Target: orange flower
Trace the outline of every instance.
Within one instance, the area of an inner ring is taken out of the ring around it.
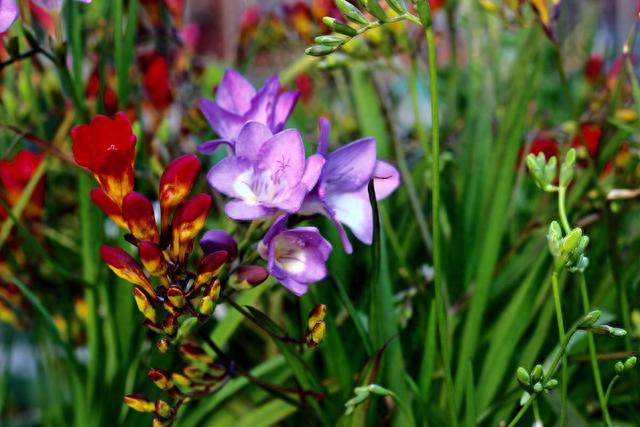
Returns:
[[[114,273],[123,279],[133,284],[142,287],[153,299],[156,294],[155,290],[145,275],[142,269],[132,257],[123,250],[117,247],[109,246],[101,246],[100,250],[101,256],[105,262]]]
[[[194,240],[203,227],[212,201],[211,196],[203,193],[193,196],[176,210],[173,220],[172,257],[178,264],[183,264],[187,254],[191,252]]]
[[[161,227],[163,235],[167,233],[170,220],[171,210],[180,204],[190,193],[200,168],[200,162],[196,155],[188,154],[178,158],[170,163],[165,170],[161,178],[159,187],[160,195],[161,219]]]

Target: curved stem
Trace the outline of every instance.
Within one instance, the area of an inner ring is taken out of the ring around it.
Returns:
[[[430,94],[432,117],[432,152],[433,164],[432,179],[433,197],[432,206],[433,228],[432,236],[433,244],[434,280],[436,308],[444,374],[445,392],[447,397],[450,421],[453,427],[457,426],[456,410],[454,398],[449,345],[449,337],[446,308],[443,290],[441,263],[440,203],[439,138],[439,114],[438,91],[437,72],[434,35],[431,27],[426,27],[425,32],[428,47],[430,86]]]
[[[514,418],[513,419],[507,426],[508,427],[514,427],[526,412],[531,405],[532,405],[536,398],[537,398],[538,394],[533,394],[521,408]]]
[[[608,407],[608,404],[609,400],[613,387],[620,377],[619,375],[616,375],[611,381],[608,386],[604,398],[604,403],[605,407]]]
[[[566,193],[566,187],[558,187],[558,200],[560,220],[565,233],[569,233],[571,230],[566,213],[565,203]]]
[[[565,333],[561,302],[558,281],[558,272],[557,270],[552,273],[552,284],[554,301],[557,321],[559,338],[562,343],[565,343]],[[567,383],[568,377],[566,352],[562,350],[562,356],[561,391],[561,398],[560,419],[559,423],[560,427],[564,427],[566,423],[567,393]]]

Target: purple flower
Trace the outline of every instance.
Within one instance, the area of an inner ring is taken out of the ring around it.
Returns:
[[[205,233],[200,241],[200,245],[206,255],[207,254],[219,251],[226,251],[230,259],[237,257],[238,249],[237,244],[234,238],[223,230],[210,230]]]
[[[216,93],[216,102],[204,98],[200,99],[200,109],[212,127],[221,139],[206,142],[197,148],[202,154],[211,154],[222,144],[226,144],[233,148],[244,124],[250,121],[256,121],[266,126],[271,132],[276,133],[282,130],[299,96],[299,91],[285,91],[281,93],[281,89],[277,75],[269,78],[258,92],[241,74],[229,68],[225,73]]]
[[[264,237],[259,246],[259,251],[262,257],[267,260],[269,273],[279,281],[288,289],[296,295],[301,296],[307,292],[309,284],[323,279],[327,276],[326,262],[332,250],[331,244],[323,238],[318,229],[314,227],[301,227],[288,230],[284,228],[288,218],[286,214],[277,219]]]
[[[225,211],[229,217],[238,220],[249,220],[271,216],[279,211],[293,213],[299,210],[306,195],[317,183],[324,160],[321,155],[314,155],[306,159],[303,142],[299,133],[293,129],[288,129],[274,135],[267,126],[257,122],[248,122],[240,132],[236,143],[235,155],[224,158],[209,171],[208,178],[210,185],[218,191],[234,199],[226,204]]]
[[[342,224],[348,226],[356,237],[365,244],[371,244],[373,236],[373,218],[368,192],[368,182],[373,179],[377,201],[383,199],[392,193],[400,185],[399,172],[391,164],[377,160],[375,139],[363,138],[338,149],[326,156],[326,161],[316,187],[305,199],[300,213],[308,215],[318,213],[326,215],[334,222],[338,229],[346,252],[351,254],[352,248]],[[318,153],[324,156],[327,150],[330,128],[329,122],[325,119],[320,119],[320,138]]]
[[[0,0],[0,33],[3,33],[8,30],[18,16],[18,8],[16,0]]]

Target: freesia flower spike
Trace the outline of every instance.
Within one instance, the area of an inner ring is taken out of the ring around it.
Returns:
[[[151,242],[143,241],[138,243],[139,255],[145,269],[153,276],[161,276],[167,273],[167,262],[164,257],[163,252],[158,245]]]
[[[101,256],[105,262],[113,272],[121,278],[133,284],[141,287],[153,298],[156,294],[155,290],[145,275],[142,269],[130,255],[120,248],[111,246],[101,246],[100,250]]]
[[[212,201],[211,197],[206,194],[199,194],[190,198],[176,210],[173,220],[172,255],[175,262],[182,263],[185,259],[187,254],[191,252],[194,240],[203,227]]]
[[[91,123],[74,127],[71,132],[73,141],[73,150],[75,161],[93,173],[104,192],[117,206],[121,207],[124,197],[133,190],[133,166],[135,158],[135,151],[136,137],[133,133],[127,117],[124,113],[117,113],[114,119],[99,115],[95,116]]]
[[[159,186],[161,213],[161,227],[163,235],[167,232],[170,221],[171,210],[180,204],[190,193],[200,169],[200,160],[194,154],[188,154],[178,158],[170,163],[165,170],[161,177]]]
[[[160,238],[154,215],[152,203],[144,196],[136,192],[131,192],[123,199],[122,214],[124,219],[130,231],[134,237],[140,241],[148,241],[159,244]]]

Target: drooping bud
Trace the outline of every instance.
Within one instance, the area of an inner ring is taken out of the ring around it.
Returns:
[[[269,276],[268,272],[264,267],[253,265],[237,267],[231,276],[228,283],[232,288],[240,290],[252,288],[264,282]]]
[[[601,314],[602,313],[598,310],[594,310],[589,313],[582,318],[579,324],[580,327],[586,327],[594,325],[596,321],[600,318]]]
[[[168,335],[173,335],[176,331],[178,324],[177,320],[178,316],[178,314],[172,314],[168,315],[163,323],[162,327],[164,332]]]
[[[124,396],[123,401],[126,405],[139,412],[154,412],[155,408],[154,403],[148,400],[144,395],[138,394],[130,394]]]
[[[161,249],[158,245],[150,242],[143,241],[138,243],[139,256],[145,269],[153,276],[164,276],[167,272],[167,262]]]
[[[154,368],[149,370],[147,374],[157,387],[162,390],[168,390],[173,387],[173,383],[171,380],[170,374],[163,370]]]
[[[191,252],[194,240],[203,227],[208,214],[212,199],[208,194],[203,193],[194,196],[189,199],[176,210],[173,220],[172,255],[173,259],[180,264],[184,262],[187,254]]]
[[[206,354],[206,352],[199,346],[195,344],[191,343],[183,343],[180,347],[180,352],[184,358],[190,361],[203,363],[206,364],[212,363],[214,361],[212,357]]]
[[[153,287],[138,264],[130,255],[120,248],[111,246],[101,246],[100,250],[102,258],[113,272],[121,278],[141,287],[153,298],[155,298],[156,293]]]
[[[90,192],[90,196],[93,202],[110,218],[119,226],[126,229],[127,227],[126,223],[124,219],[120,208],[113,200],[109,198],[106,194],[101,188],[97,187],[98,188],[93,188]]]
[[[311,310],[308,316],[308,329],[311,330],[319,320],[324,320],[326,313],[327,309],[326,305],[322,304],[318,304]]]
[[[345,0],[335,0],[335,4],[345,17],[353,22],[360,24],[365,25],[369,24],[369,22],[359,9],[352,4]]]
[[[350,37],[354,37],[354,36],[358,35],[358,31],[344,23],[331,17],[324,17],[323,22],[328,28],[340,34],[346,35]]]
[[[226,251],[228,254],[229,259],[234,259],[238,253],[238,247],[234,238],[223,230],[208,230],[203,236],[200,241],[200,245],[205,254],[209,254],[213,252]]]
[[[163,418],[168,418],[172,417],[173,413],[173,408],[165,401],[161,400],[157,400],[155,403],[155,410],[156,414]]]
[[[621,375],[624,371],[624,366],[623,362],[619,361],[614,365],[614,369],[616,373],[616,374]]]
[[[318,346],[324,338],[326,331],[326,324],[323,320],[319,320],[309,332],[306,337],[307,346],[310,348],[314,348]]]
[[[156,346],[158,350],[159,351],[164,354],[168,351],[170,346],[169,342],[170,341],[165,338],[163,338],[159,340]]]
[[[131,192],[123,199],[122,215],[132,235],[139,241],[149,241],[155,243],[159,243],[160,239],[154,215],[152,203],[144,196],[136,192]]]
[[[190,193],[200,169],[200,162],[196,155],[191,154],[187,154],[176,159],[169,164],[165,170],[160,180],[159,193],[160,191],[161,225],[162,233],[166,234],[168,230],[170,221],[171,210],[180,204]]]
[[[177,286],[173,285],[168,288],[167,292],[167,296],[172,305],[177,308],[183,308],[186,303],[184,292]]]
[[[214,277],[218,274],[228,258],[227,252],[223,251],[217,251],[209,254],[203,257],[199,263],[198,270],[194,285],[194,293],[202,286],[211,282]]]
[[[627,371],[631,370],[632,369],[636,366],[637,361],[637,357],[635,356],[631,356],[633,357],[629,357],[624,363],[624,370]]]
[[[145,317],[147,319],[154,323],[157,321],[156,312],[154,308],[152,300],[147,296],[148,295],[136,286],[132,291],[136,304],[139,310]]]
[[[519,383],[525,390],[529,390],[529,389],[531,385],[531,379],[529,373],[522,367],[518,367],[517,371],[516,372],[516,376]]]

